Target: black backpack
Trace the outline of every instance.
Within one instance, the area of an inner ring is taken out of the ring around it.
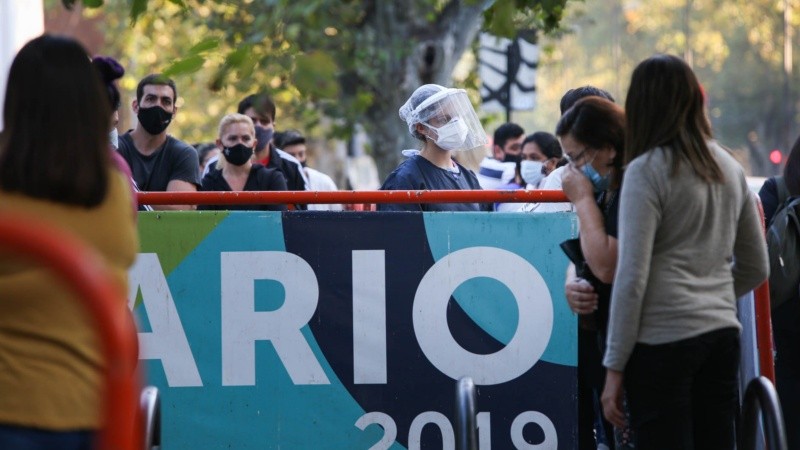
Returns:
[[[800,197],[789,197],[784,178],[779,176],[776,180],[778,187],[779,206],[767,228],[767,243],[770,265],[769,287],[772,310],[787,301],[797,299],[800,295]]]

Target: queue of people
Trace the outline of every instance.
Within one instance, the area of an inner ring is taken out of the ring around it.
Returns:
[[[640,63],[633,72],[624,111],[607,92],[589,86],[568,91],[561,102],[562,115],[553,135],[542,131],[528,135],[516,124],[503,124],[494,135],[493,155],[482,162],[477,175],[453,159],[454,153],[487,146],[487,136],[465,91],[432,84],[418,87],[398,112],[421,148],[402,151],[407,159],[384,180],[382,190],[474,190],[484,188],[563,189],[579,220],[579,237],[562,245],[573,263],[565,276],[566,302],[579,319],[579,450],[597,448],[597,435],[606,435],[608,448],[734,449],[738,399],[739,325],[735,299],[762,283],[769,274],[768,255],[755,198],[746,185],[743,168],[714,140],[704,106],[703,90],[690,67],[678,57],[658,54]],[[126,290],[126,273],[136,256],[135,214],[130,210],[134,191],[239,191],[336,189],[329,177],[306,166],[306,139],[296,131],[275,132],[275,104],[265,95],[250,95],[220,121],[217,139],[202,158],[194,147],[166,133],[178,110],[176,83],[157,74],[140,80],[131,106],[138,119],[135,128],[118,136],[114,133],[120,101],[114,82],[124,70],[109,59],[91,59],[74,40],[44,35],[26,44],[12,63],[3,113],[5,126],[0,143],[0,210],[46,215],[97,250],[114,273],[120,288]],[[69,296],[40,271],[0,255],[0,448],[14,448],[23,440],[38,442],[40,448],[90,448],[94,432],[101,426],[96,407],[99,402],[99,346]],[[787,403],[787,423],[798,424],[797,330],[800,298],[775,319],[779,391]],[[779,207],[779,182],[786,186],[790,197],[798,196],[800,145],[797,141],[782,179],[768,181],[761,194],[769,216]],[[397,203],[378,206],[379,211],[504,211],[503,205]],[[246,209],[285,210],[284,205],[255,205]],[[524,205],[513,210],[543,212],[541,205]],[[798,448],[797,425],[790,432],[790,446]],[[596,414],[596,401],[601,401],[604,420]],[[78,117],[82,120],[48,120],[52,117]],[[212,204],[199,209],[233,209]],[[171,209],[194,209],[186,204]]]

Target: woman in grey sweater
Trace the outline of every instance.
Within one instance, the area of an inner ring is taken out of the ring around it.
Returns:
[[[767,278],[768,264],[764,237],[753,195],[749,192],[742,168],[728,152],[713,141],[709,122],[705,114],[703,92],[691,68],[678,57],[658,54],[640,63],[633,73],[626,103],[626,176],[621,195],[617,269],[614,280],[604,366],[608,369],[602,401],[606,418],[618,427],[625,423],[620,404],[623,383],[639,449],[734,449],[734,419],[737,408],[737,372],[739,361],[739,324],[736,314],[736,298],[753,289]]]

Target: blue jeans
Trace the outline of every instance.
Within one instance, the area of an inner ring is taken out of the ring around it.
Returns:
[[[737,373],[739,362],[739,333],[734,327],[709,332],[693,338],[660,345],[636,344],[625,369],[625,388],[638,450],[733,450],[735,446],[735,418],[738,412],[738,394]]]
[[[48,431],[39,429],[5,425],[0,424],[0,449],[6,450],[93,450],[95,446],[94,443],[95,432],[86,430],[72,431]]]

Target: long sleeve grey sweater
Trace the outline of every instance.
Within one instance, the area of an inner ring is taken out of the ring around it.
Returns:
[[[605,366],[615,370],[623,370],[636,343],[661,344],[681,340],[726,327],[740,327],[736,314],[736,298],[754,288],[766,279],[769,270],[765,241],[753,194],[748,189],[742,168],[729,153],[712,141],[709,146],[725,177],[724,183],[706,183],[698,177],[687,163],[681,164],[679,171],[670,178],[671,156],[665,149],[656,148],[635,159],[627,168],[621,193],[619,223],[619,257],[613,288]]]

